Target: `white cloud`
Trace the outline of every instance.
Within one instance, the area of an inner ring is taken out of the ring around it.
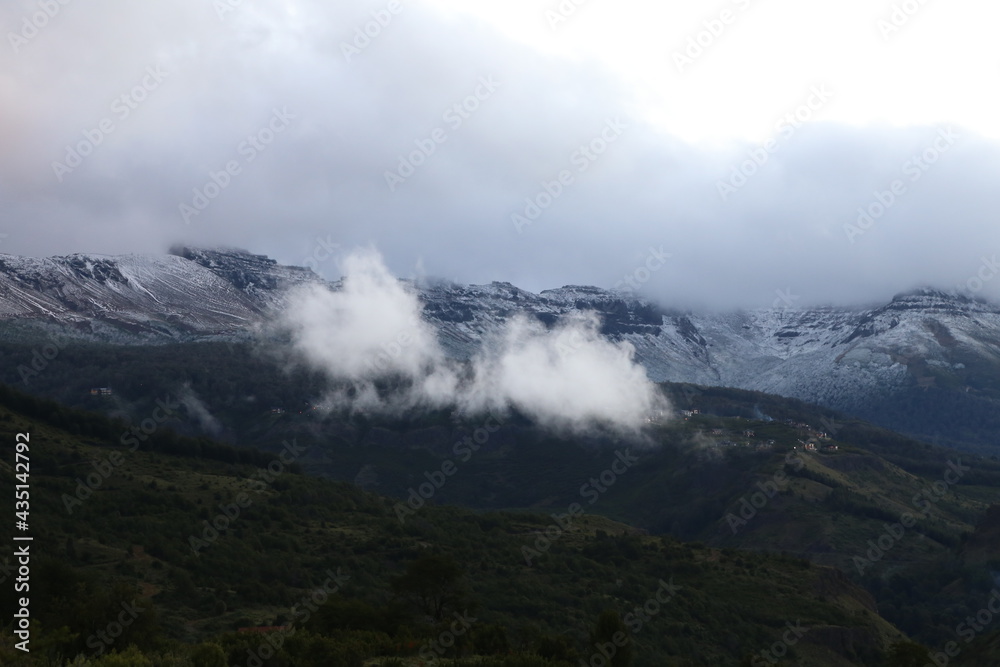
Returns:
[[[598,318],[591,313],[560,324],[550,330],[521,316],[513,317],[471,363],[471,370],[446,359],[436,339],[433,328],[422,319],[420,299],[390,274],[375,251],[367,250],[353,252],[343,263],[345,275],[339,291],[314,286],[294,292],[280,324],[291,333],[294,350],[308,364],[325,372],[334,385],[327,398],[328,406],[371,412],[397,412],[418,408],[449,406],[468,414],[515,409],[556,430],[576,432],[600,426],[619,431],[637,431],[652,414],[668,409],[660,392],[634,360],[630,344],[609,342],[600,335]]]
[[[335,291],[316,285],[302,287],[290,295],[285,321],[292,332],[296,348],[308,362],[325,370],[332,376],[363,385],[382,379],[401,377],[411,382],[429,380],[435,388],[433,370],[443,362],[443,355],[437,343],[433,329],[421,319],[421,306],[416,297],[388,272],[379,255],[372,249],[349,254],[343,261],[344,278],[341,289]]]
[[[190,386],[190,383],[185,383],[182,387],[178,394],[178,400],[185,406],[190,417],[197,421],[198,425],[203,431],[212,435],[217,435],[223,430],[223,426],[215,416],[211,414],[207,407]]]
[[[488,345],[473,362],[474,380],[461,398],[461,404],[471,410],[504,408],[509,405],[552,427],[574,430],[578,424],[597,422],[625,430],[634,429],[652,415],[666,409],[662,396],[633,358],[633,347],[628,343],[611,343],[599,334],[600,322],[594,313],[588,312],[548,330],[539,322],[520,316],[512,318],[498,335],[495,345]]]

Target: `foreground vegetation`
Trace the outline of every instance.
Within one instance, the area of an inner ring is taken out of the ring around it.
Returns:
[[[493,665],[601,664],[601,647],[636,665],[740,665],[776,648],[788,664],[835,665],[880,664],[903,634],[876,614],[871,598],[839,571],[794,558],[719,549],[646,534],[597,515],[569,513],[569,518],[526,512],[478,512],[427,505],[401,523],[394,501],[345,484],[300,474],[294,462],[279,468],[275,454],[255,454],[157,432],[133,452],[119,443],[123,424],[74,413],[5,390],[0,396],[0,440],[11,444],[17,432],[32,433],[32,532],[35,536],[31,603],[34,626],[30,658],[19,653],[8,624],[0,651],[2,664],[61,664],[88,659],[95,665],[307,665],[416,664],[436,655],[462,665],[489,655]],[[79,485],[117,451],[123,460],[77,505]],[[5,456],[0,493],[9,494],[14,474]],[[3,616],[13,618],[13,600],[5,595]],[[12,550],[5,544],[0,560],[10,562]],[[278,626],[270,632],[239,631]],[[75,430],[56,426],[73,421]]]
[[[630,641],[615,650],[619,665],[927,664],[928,651],[905,636],[939,650],[959,639],[962,652],[947,664],[996,664],[1000,632],[987,623],[966,642],[959,626],[985,606],[1000,568],[1000,513],[987,513],[1000,488],[997,457],[969,457],[929,445],[801,402],[740,390],[668,385],[674,406],[698,413],[651,426],[642,442],[625,442],[610,434],[565,439],[540,431],[522,417],[510,414],[471,457],[456,457],[453,446],[483,426],[443,412],[392,419],[315,412],[309,402],[322,394],[322,381],[300,370],[289,374],[244,346],[212,343],[158,351],[68,348],[26,384],[16,379],[16,366],[4,363],[4,373],[39,393],[119,419],[78,411],[0,387],[0,437],[8,453],[18,432],[32,433],[33,617],[36,623],[31,663],[60,665],[85,657],[96,664],[144,664],[136,654],[120,659],[115,652],[139,651],[154,664],[257,664],[249,653],[270,637],[274,656],[259,656],[260,664],[418,664],[432,657],[461,664],[601,664],[598,638],[618,623]],[[430,562],[448,574],[443,615],[428,607],[427,595],[406,588]],[[608,468],[624,449],[639,460],[614,485],[585,495],[580,485]],[[431,648],[458,612],[478,619],[440,653]],[[412,494],[450,462],[462,466],[424,500]],[[127,606],[136,618],[111,644],[99,637]],[[680,587],[636,630],[635,608]],[[24,662],[8,630],[0,642],[0,664]],[[0,461],[0,495],[13,494],[12,454]],[[766,654],[790,631],[788,624],[810,629],[777,654]],[[897,537],[893,525],[909,512],[918,519]],[[13,548],[2,543],[0,565],[9,565]],[[2,597],[4,619],[15,612],[13,599]],[[91,395],[94,386],[112,386],[112,396]]]

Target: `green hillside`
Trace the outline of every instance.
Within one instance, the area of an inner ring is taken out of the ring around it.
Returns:
[[[1000,537],[984,519],[1000,488],[1000,461],[930,445],[802,402],[754,392],[683,385],[663,385],[676,409],[698,411],[651,425],[642,441],[627,442],[609,433],[564,438],[540,430],[519,414],[460,420],[445,412],[376,419],[356,414],[323,414],[310,408],[324,384],[304,371],[285,372],[270,358],[252,353],[246,345],[208,344],[128,350],[67,348],[27,384],[33,391],[124,419],[118,423],[42,403],[16,392],[5,392],[5,403],[40,429],[60,428],[36,462],[59,491],[118,450],[126,460],[72,516],[57,502],[52,509],[61,530],[50,553],[63,566],[101,546],[100,535],[141,533],[120,551],[153,559],[171,611],[157,615],[163,637],[186,642],[232,628],[235,621],[251,619],[245,590],[233,582],[224,591],[198,579],[198,563],[184,553],[182,541],[241,492],[270,500],[242,508],[238,524],[226,535],[238,544],[258,519],[270,535],[281,522],[294,527],[295,541],[257,536],[253,553],[306,553],[326,530],[355,535],[345,514],[327,515],[350,497],[349,508],[366,507],[363,518],[385,540],[411,538],[379,582],[358,593],[370,605],[391,600],[391,582],[417,554],[442,543],[411,533],[431,523],[452,540],[447,517],[491,517],[518,559],[552,513],[564,514],[574,502],[586,512],[529,571],[533,572],[568,548],[567,557],[582,553],[576,534],[623,533],[642,543],[684,541],[766,564],[791,557],[834,568],[871,600],[868,607],[926,646],[943,646],[956,637],[956,625],[980,608],[1000,570]],[[519,616],[516,608],[509,618],[523,618],[532,628],[574,636],[578,651],[586,644],[587,623],[549,627],[533,613]],[[240,482],[285,453],[294,442],[294,460],[274,483]],[[273,565],[244,579],[301,591],[312,562],[287,581],[276,577]],[[170,598],[174,569],[189,574],[203,607]],[[302,516],[285,494],[285,485],[308,485]],[[624,456],[631,462],[604,489],[599,480]],[[200,398],[201,414],[177,399],[185,390]],[[121,442],[135,443],[144,423],[155,431],[132,452]],[[277,619],[281,603],[267,597],[260,613]],[[214,610],[220,599],[227,611],[197,622],[186,620]],[[174,431],[195,435],[211,431],[224,441],[177,436]],[[254,561],[240,550],[226,556],[241,564]],[[90,395],[93,386],[111,386],[112,396]],[[107,515],[133,523],[93,528],[110,521]],[[320,516],[320,523],[294,524],[304,516]],[[524,596],[534,601],[537,582],[530,583]],[[687,643],[677,656],[697,655]],[[530,651],[533,638],[513,644]],[[742,629],[734,656],[745,649]],[[95,570],[94,560],[72,566]],[[160,526],[159,515],[178,525]]]
[[[784,664],[835,665],[876,664],[901,634],[875,613],[872,598],[838,571],[793,558],[720,549],[653,536],[591,513],[559,519],[533,512],[477,512],[450,507],[425,506],[401,523],[393,501],[344,484],[300,474],[293,459],[279,467],[280,456],[251,454],[157,432],[133,452],[118,443],[124,426],[6,391],[0,392],[0,436],[6,453],[0,474],[3,495],[13,494],[12,444],[17,433],[31,434],[31,611],[33,622],[30,659],[14,651],[10,624],[5,627],[0,657],[4,664],[60,664],[102,651],[92,664],[245,664],[266,635],[233,631],[252,626],[293,626],[267,665],[356,664],[396,655],[382,664],[413,664],[453,627],[455,613],[477,619],[446,651],[444,658],[493,654],[497,665],[577,665],[602,645],[601,612],[615,612],[636,665],[740,665],[772,649],[784,654]],[[102,640],[122,615],[132,622],[111,643]],[[150,659],[107,657],[133,644]],[[89,476],[96,487],[80,504],[79,482]],[[10,596],[3,596],[5,619],[17,612]],[[10,563],[13,550],[5,540],[0,562]],[[306,615],[310,599],[327,600]]]

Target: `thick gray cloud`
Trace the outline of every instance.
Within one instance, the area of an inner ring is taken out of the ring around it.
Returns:
[[[172,3],[68,2],[34,32],[23,23],[41,11],[37,2],[7,2],[0,9],[7,44],[0,48],[0,212],[0,251],[35,255],[164,251],[171,243],[238,246],[339,276],[338,252],[375,245],[397,275],[421,271],[463,282],[508,280],[531,291],[568,284],[632,284],[667,303],[692,308],[767,305],[789,294],[798,303],[875,301],[920,284],[980,286],[974,279],[1000,249],[993,183],[1000,158],[997,144],[958,126],[951,144],[939,139],[939,127],[864,127],[813,122],[782,136],[761,167],[747,162],[760,145],[693,145],[649,124],[633,91],[594,63],[543,55],[483,24],[408,1],[366,48],[345,56],[341,45],[388,3],[240,2],[220,17],[217,2],[182,0]],[[900,195],[866,230],[849,228],[898,178]],[[401,182],[385,178],[422,145],[435,150]],[[741,167],[757,171],[723,199],[718,186]],[[512,221],[512,215],[533,213],[525,199],[548,205],[530,225]],[[66,147],[97,143],[72,171]],[[1000,297],[1000,278],[982,282],[979,295]],[[606,141],[605,151],[591,162],[578,149]],[[907,161],[924,153],[937,160],[924,171]]]

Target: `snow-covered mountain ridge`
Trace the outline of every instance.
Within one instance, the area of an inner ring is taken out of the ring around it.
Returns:
[[[447,353],[459,358],[471,357],[491,332],[518,312],[551,324],[573,311],[594,310],[601,314],[605,336],[630,343],[652,379],[759,390],[862,413],[898,394],[920,399],[919,392],[963,393],[963,400],[996,400],[1000,395],[1000,306],[927,288],[900,295],[877,307],[773,308],[716,314],[679,312],[655,305],[628,293],[583,286],[568,286],[533,294],[505,282],[486,285],[424,284],[414,286],[423,302],[425,317],[435,326]],[[0,254],[0,333],[9,340],[37,327],[56,328],[81,338],[135,344],[246,337],[283,305],[286,288],[324,281],[306,268],[283,266],[266,257],[235,250],[196,250],[179,247],[169,255],[76,255],[39,259]]]
[[[127,255],[109,256],[76,254],[62,257],[34,258],[0,254],[0,321],[60,325],[73,335],[119,342],[157,342],[239,334],[259,322],[264,314],[281,304],[285,287],[321,279],[306,268],[281,266],[266,257],[238,251],[177,249],[168,255]]]

